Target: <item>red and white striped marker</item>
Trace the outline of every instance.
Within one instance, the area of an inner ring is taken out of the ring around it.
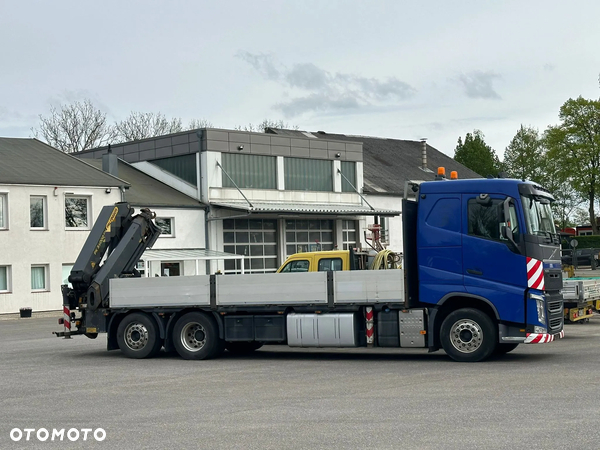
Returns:
[[[542,261],[533,258],[527,257],[527,269],[528,287],[534,289],[545,290],[543,265]]]
[[[66,336],[67,337],[68,337],[71,330],[70,311],[69,307],[65,305],[63,307],[63,322],[65,330]]]
[[[528,333],[524,342],[525,344],[546,343],[552,342],[552,341],[560,339],[564,337],[564,330],[555,335],[544,333]]]
[[[374,316],[372,307],[366,307],[365,315],[366,323],[366,330],[367,346],[373,346],[374,342]]]

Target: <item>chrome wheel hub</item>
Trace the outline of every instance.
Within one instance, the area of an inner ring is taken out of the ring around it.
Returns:
[[[483,331],[478,323],[469,319],[461,319],[453,324],[450,330],[450,341],[455,349],[463,353],[471,353],[480,348],[483,342]]]
[[[185,349],[191,352],[195,352],[201,350],[205,346],[206,342],[206,332],[203,326],[198,323],[194,322],[185,325],[182,329],[180,339],[181,337],[181,342]]]
[[[140,350],[144,348],[148,343],[149,335],[147,328],[143,324],[139,323],[132,323],[127,326],[125,333],[125,344],[132,350]]]

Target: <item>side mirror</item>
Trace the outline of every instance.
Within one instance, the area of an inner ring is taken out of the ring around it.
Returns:
[[[502,225],[501,228],[501,237],[507,240],[515,242],[514,241],[514,239],[512,231],[507,225]]]
[[[512,244],[513,250],[518,253],[522,253],[514,238],[511,226],[510,217],[510,203],[513,199],[511,197],[507,197],[503,203],[504,223],[501,227],[501,236]]]

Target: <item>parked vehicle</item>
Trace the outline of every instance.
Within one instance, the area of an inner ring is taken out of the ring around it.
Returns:
[[[225,349],[237,353],[250,352],[268,343],[296,347],[420,347],[435,351],[441,348],[455,361],[475,362],[513,350],[518,344],[545,343],[563,336],[563,308],[559,237],[555,233],[550,203],[553,196],[534,183],[505,179],[447,180],[440,176],[438,181],[411,184],[416,199],[403,201],[403,268],[395,270],[351,270],[251,275],[206,275],[186,277],[137,277],[134,267],[142,252],[153,244],[159,233],[148,209],[134,217],[128,205],[121,203],[102,211],[68,278],[74,288],[63,287],[65,331],[55,334],[66,337],[82,334],[94,339],[98,333],[107,333],[109,350],[118,348],[129,358],[146,358],[157,354],[162,347],[187,359],[205,359],[219,356]]]
[[[369,269],[373,270],[399,268],[401,264],[400,261],[401,256],[389,250],[383,250],[378,252],[370,251],[355,251],[355,249],[348,250],[337,250],[310,252],[300,252],[289,256],[276,273],[296,273],[326,271],[355,270]]]
[[[564,313],[566,321],[572,322],[581,321],[589,321],[595,310],[600,311],[600,277],[572,277],[563,280]]]
[[[563,254],[561,258],[562,263],[568,265],[573,265],[575,260],[576,260],[578,266],[591,266],[592,264],[597,267],[597,262],[599,257],[599,253],[598,249],[586,248],[580,248],[582,249],[567,250],[563,250]],[[573,253],[576,255],[574,260]]]

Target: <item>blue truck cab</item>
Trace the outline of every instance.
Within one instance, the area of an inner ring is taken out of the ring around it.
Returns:
[[[548,342],[563,336],[563,318],[562,279],[559,242],[551,210],[552,195],[540,186],[530,182],[512,179],[484,179],[450,180],[444,178],[414,185],[415,201],[404,200],[403,211],[406,279],[409,307],[425,307],[429,312],[429,329],[441,331],[427,335],[430,352],[442,347],[456,359],[469,360],[481,359],[473,352],[488,354],[510,351],[519,344]],[[496,343],[483,345],[482,334],[499,333]]]

